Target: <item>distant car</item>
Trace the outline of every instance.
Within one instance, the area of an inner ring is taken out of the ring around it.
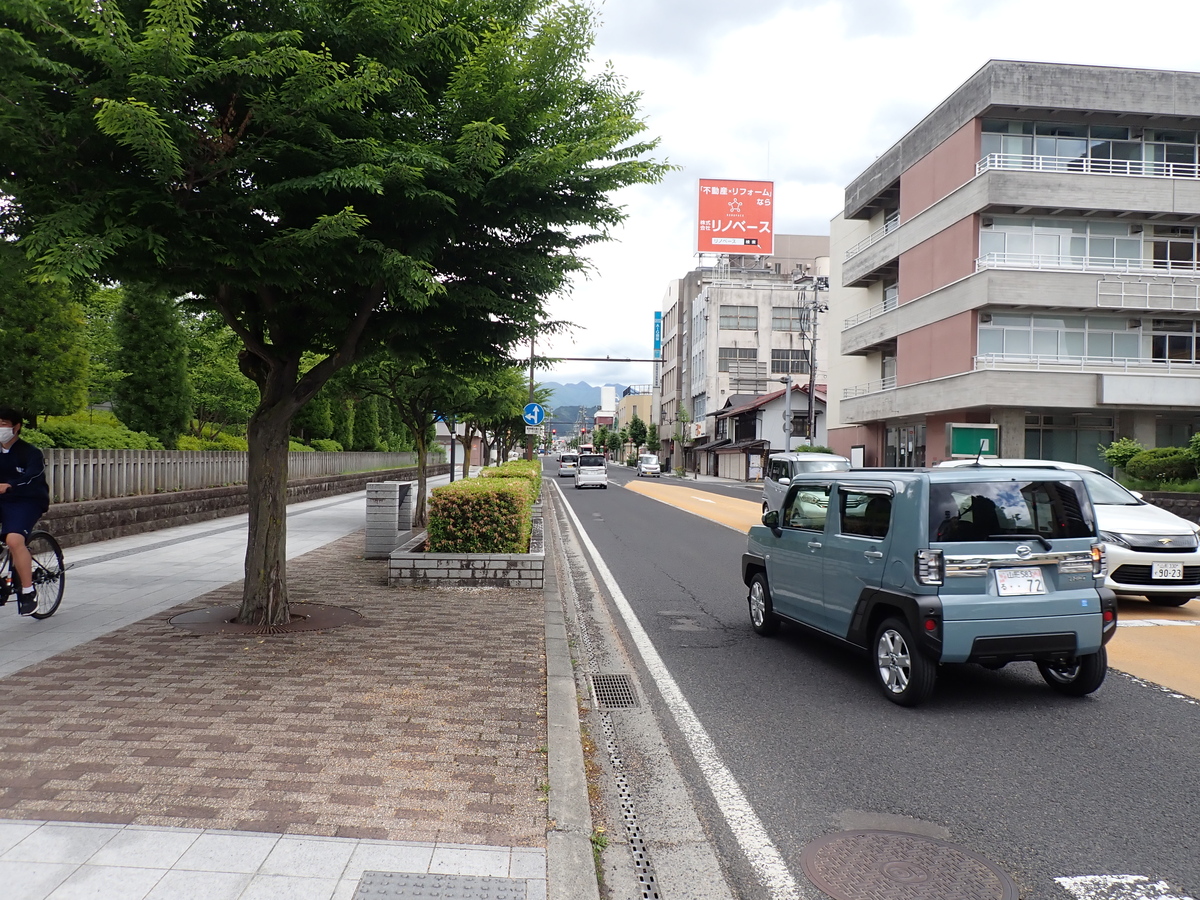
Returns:
[[[660,477],[661,472],[660,462],[656,454],[643,454],[638,457],[637,469],[636,473],[638,477],[647,476]]]
[[[792,479],[801,474],[843,471],[848,471],[851,467],[850,460],[838,455],[812,452],[773,453],[768,459],[764,477],[762,503],[762,511],[779,510]]]
[[[569,476],[574,475],[578,468],[579,454],[571,452],[565,452],[559,456],[559,464],[558,477]]]
[[[1096,511],[1098,526],[1107,556],[1107,575],[1104,586],[1118,595],[1145,597],[1152,604],[1162,606],[1181,606],[1200,594],[1200,526],[1145,501],[1096,469],[1080,464],[1048,460],[1002,459],[985,458],[942,461],[937,467],[1010,466],[1051,468],[1078,473],[1087,487]]]
[[[589,486],[607,489],[608,483],[606,462],[603,456],[598,454],[579,454],[578,463],[574,477],[574,485],[577,489]]]

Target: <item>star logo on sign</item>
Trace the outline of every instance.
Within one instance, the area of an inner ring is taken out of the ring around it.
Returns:
[[[731,213],[736,214],[741,213],[742,203],[740,200],[734,200],[729,202],[729,208]]]

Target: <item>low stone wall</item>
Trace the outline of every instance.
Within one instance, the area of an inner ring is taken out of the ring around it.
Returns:
[[[1193,523],[1200,524],[1200,493],[1165,492],[1155,491],[1151,492],[1140,492],[1147,502],[1173,513]]]
[[[421,532],[389,555],[388,570],[389,586],[401,583],[434,584],[445,586],[539,588],[543,586],[545,557],[542,516],[534,516],[529,554],[457,554],[413,552],[413,548],[421,546],[426,541],[426,534]]]
[[[163,493],[101,500],[53,504],[38,525],[53,533],[65,547],[240,514],[248,512],[247,485],[233,486]],[[290,481],[287,490],[288,503],[299,502],[364,490],[368,483],[386,480],[412,481],[416,479],[415,467],[319,477]],[[449,465],[428,466],[429,476],[448,474]]]

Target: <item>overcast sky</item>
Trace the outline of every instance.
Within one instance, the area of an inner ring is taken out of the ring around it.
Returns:
[[[594,274],[552,305],[553,316],[577,323],[573,334],[536,349],[557,356],[651,358],[654,311],[660,310],[667,283],[695,267],[696,188],[699,177],[774,180],[776,190],[775,225],[777,233],[828,234],[829,221],[842,207],[845,185],[991,58],[1200,71],[1200,2],[1139,3],[1098,0],[1082,4],[1034,0],[750,0],[609,0],[599,3],[601,22],[594,53],[597,66],[609,60],[631,89],[641,92],[647,134],[661,138],[658,156],[679,167],[659,185],[627,190],[618,197],[629,215],[610,242],[591,251]],[[652,365],[564,362],[537,374],[538,381],[649,384]]]

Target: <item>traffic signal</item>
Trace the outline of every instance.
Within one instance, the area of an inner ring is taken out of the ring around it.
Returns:
[[[557,432],[557,429],[552,429],[552,435],[556,436]]]

